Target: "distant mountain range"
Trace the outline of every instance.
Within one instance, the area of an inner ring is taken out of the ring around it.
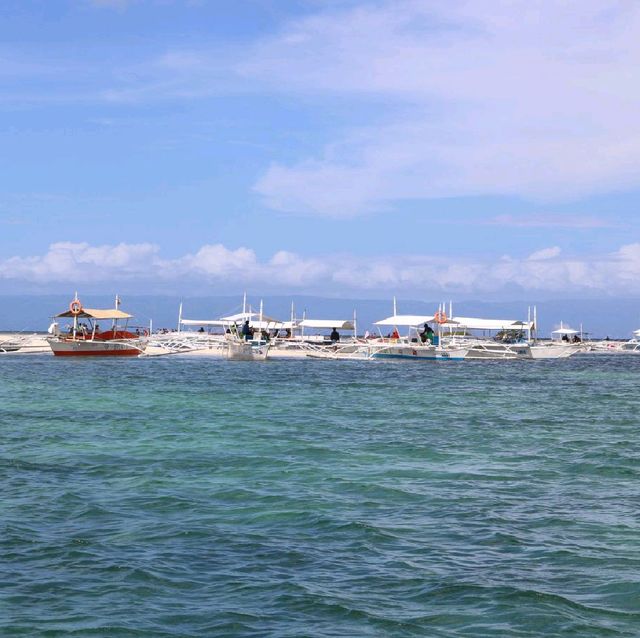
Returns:
[[[632,332],[640,327],[640,299],[610,300],[557,300],[509,302],[468,300],[454,302],[454,314],[489,318],[526,320],[529,306],[537,305],[539,335],[546,336],[562,322],[576,329],[582,324],[584,331],[595,337],[629,338]],[[283,296],[266,296],[263,300],[264,314],[285,320],[290,318],[292,301],[299,320],[305,312],[307,318],[328,319],[351,319],[356,310],[359,334],[372,329],[373,322],[393,314],[393,300],[332,298],[296,295],[291,297]],[[242,294],[235,296],[209,296],[195,297],[128,295],[123,298],[121,308],[134,315],[136,325],[148,325],[152,319],[154,328],[174,328],[177,324],[179,303],[183,302],[183,318],[212,319],[242,310]],[[60,295],[0,295],[0,331],[43,331],[48,327],[52,316],[67,309],[71,297]],[[439,302],[397,299],[398,312],[402,314],[431,314],[437,310]],[[87,295],[80,298],[86,307],[114,307],[114,296]],[[260,298],[252,297],[247,301],[256,312],[259,308]]]

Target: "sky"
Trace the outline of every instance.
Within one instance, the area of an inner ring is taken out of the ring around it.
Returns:
[[[0,10],[0,294],[57,292],[181,294],[319,294],[338,297],[472,298],[640,297],[640,77],[640,4],[623,0],[448,0],[2,0]]]

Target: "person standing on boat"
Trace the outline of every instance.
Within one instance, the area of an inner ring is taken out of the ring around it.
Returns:
[[[428,341],[432,343],[433,341],[434,332],[432,328],[425,322],[423,330],[420,334],[420,336],[422,343],[426,343]]]
[[[330,335],[330,338],[333,343],[337,342],[340,340],[340,336],[336,328],[334,327]]]
[[[243,339],[249,341],[252,337],[252,331],[249,322],[249,320],[245,320],[244,324],[243,324],[241,332]]]

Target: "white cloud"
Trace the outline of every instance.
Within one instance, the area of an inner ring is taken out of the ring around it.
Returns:
[[[195,253],[172,259],[163,258],[158,247],[149,243],[94,246],[84,243],[61,242],[51,245],[46,254],[29,257],[13,257],[0,261],[0,281],[30,284],[60,284],[70,288],[128,284],[137,286],[139,291],[156,291],[169,284],[176,290],[207,289],[237,291],[249,286],[267,291],[293,292],[386,294],[390,291],[418,295],[436,292],[486,294],[499,293],[515,287],[525,292],[558,292],[612,294],[640,294],[640,243],[626,245],[612,253],[579,258],[563,257],[559,247],[549,247],[523,257],[504,256],[501,260],[438,258],[422,255],[384,255],[368,258],[339,254],[308,258],[286,251],[279,251],[269,258],[261,260],[251,248],[229,249],[222,245],[204,245]]]
[[[133,276],[149,267],[155,267],[160,263],[157,257],[158,247],[147,243],[92,246],[87,243],[58,242],[51,245],[47,253],[41,256],[25,257],[12,257],[0,262],[0,279],[13,279],[38,282],[61,281],[103,281],[114,275],[125,277]]]
[[[561,253],[561,248],[556,246],[542,249],[534,252],[528,258],[529,261],[539,261],[551,259],[558,257]]]
[[[382,121],[370,121],[296,164],[273,164],[255,186],[271,207],[291,212],[354,216],[398,199],[501,194],[548,200],[562,200],[637,186],[640,175],[640,121],[637,116],[640,86],[634,79],[640,59],[640,5],[609,0],[533,3],[522,0],[455,0],[445,3],[434,0],[396,0],[337,11],[329,11],[292,22],[281,35],[262,42],[239,71],[282,92],[350,96],[385,104]]]

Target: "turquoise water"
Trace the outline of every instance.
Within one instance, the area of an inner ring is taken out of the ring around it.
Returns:
[[[583,636],[640,636],[640,357],[582,357],[556,362],[411,363],[315,361],[231,362],[191,358],[98,361],[6,356],[0,360],[0,530],[0,636],[284,636]]]

